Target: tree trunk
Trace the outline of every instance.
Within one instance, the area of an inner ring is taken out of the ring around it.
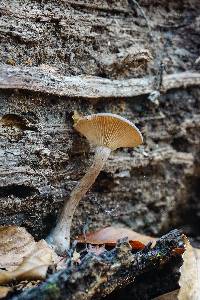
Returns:
[[[92,161],[93,151],[85,140],[74,131],[72,117],[75,112],[85,115],[100,112],[116,113],[134,122],[140,129],[144,137],[144,145],[133,150],[121,149],[113,152],[90,192],[82,199],[73,222],[73,236],[86,230],[99,228],[110,225],[128,226],[137,231],[155,235],[159,235],[176,226],[182,226],[195,236],[199,235],[199,226],[200,206],[198,200],[199,193],[200,161],[199,157],[200,141],[200,70],[199,50],[200,46],[200,2],[196,0],[150,0],[74,1],[2,0],[0,4],[1,17],[0,22],[0,110],[1,116],[0,137],[0,225],[13,224],[24,226],[37,238],[46,237],[54,225],[60,209],[64,201]]]

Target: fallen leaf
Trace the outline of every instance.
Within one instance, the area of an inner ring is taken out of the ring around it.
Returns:
[[[83,235],[76,237],[76,240],[80,243],[87,243],[95,245],[99,245],[104,244],[108,246],[115,246],[118,240],[123,238],[128,237],[128,240],[131,245],[133,249],[139,250],[144,248],[147,243],[151,242],[155,243],[156,242],[156,238],[140,234],[127,228],[119,228],[110,226],[99,230],[95,232],[91,232],[87,234],[84,237]]]
[[[43,280],[46,276],[47,270],[49,266],[53,263],[52,256],[52,250],[43,239],[42,241],[37,242],[33,252],[27,257],[26,257],[16,270],[12,271],[1,271],[0,274],[0,284],[6,284],[14,280],[34,280],[38,279]]]
[[[184,247],[182,248],[178,247],[180,248],[174,248],[172,251],[176,254],[181,255],[185,252],[185,248]]]
[[[35,242],[33,237],[25,230],[25,228],[14,226],[0,226],[0,268],[5,270],[0,271],[0,284],[5,284],[11,281],[16,280],[32,280],[39,279],[41,280],[45,278],[49,265],[57,263],[59,258],[53,250],[48,245],[44,240],[38,241],[40,242]]]
[[[140,250],[144,249],[145,245],[145,244],[139,241],[133,240],[129,240],[130,246],[131,244],[132,249],[139,250]]]
[[[190,245],[190,242],[186,239],[185,238],[186,250],[183,255],[183,258],[184,262],[181,268],[181,276],[179,281],[180,289],[179,293],[178,294],[178,300],[200,300],[200,249],[194,248]]]
[[[13,270],[22,263],[24,257],[28,256],[33,250],[35,247],[36,243],[33,238],[32,235],[27,232],[25,228],[21,227],[13,226],[0,226],[0,268],[4,268],[8,270]]]
[[[0,286],[0,299],[5,298],[7,295],[12,289],[13,288],[9,287]]]

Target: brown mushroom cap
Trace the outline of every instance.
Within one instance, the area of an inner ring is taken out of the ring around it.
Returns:
[[[139,145],[144,141],[141,134],[137,127],[131,122],[122,117],[114,114],[108,113],[101,113],[99,114],[95,114],[83,117],[80,117],[77,121],[74,126],[76,130],[86,137],[91,144],[98,146],[104,146],[114,150],[121,147],[135,147]]]

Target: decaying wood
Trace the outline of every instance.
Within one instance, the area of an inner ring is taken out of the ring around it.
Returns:
[[[199,74],[199,36],[200,24],[199,20],[200,2],[196,0],[174,0],[138,1],[126,1],[122,0],[104,1],[95,0],[81,1],[58,1],[2,0],[0,4],[0,55],[1,59],[0,88],[0,225],[14,224],[24,226],[37,238],[44,238],[53,227],[64,200],[81,177],[92,160],[93,151],[89,152],[89,147],[85,140],[74,132],[72,117],[75,111],[84,114],[103,112],[116,113],[127,118],[136,123],[144,137],[144,145],[134,150],[119,150],[113,154],[91,190],[81,202],[74,219],[72,235],[81,234],[89,229],[95,230],[109,225],[128,226],[137,231],[159,236],[163,232],[186,223],[186,229],[198,235],[200,209],[199,204],[199,183],[200,171],[199,149],[200,145]]]
[[[20,89],[57,95],[62,96],[88,98],[93,98],[95,99],[105,97],[131,97],[150,93],[154,91],[156,87],[155,85],[156,77],[137,78],[124,80],[113,80],[89,76],[61,76],[58,74],[50,71],[46,71],[39,68],[25,68],[2,66],[0,68],[0,88],[5,89]],[[163,79],[161,90],[165,92],[170,89],[181,88],[181,87],[186,88],[192,86],[196,86],[200,85],[200,73],[183,72],[167,75],[165,75]]]
[[[129,244],[125,241],[118,244],[113,250],[105,252],[99,256],[89,253],[84,256],[79,266],[71,265],[70,260],[66,269],[65,269],[50,276],[43,284],[36,288],[31,289],[11,298],[12,300],[51,299],[67,300],[72,299],[86,300],[93,299],[101,299],[112,292],[116,289],[119,289],[131,283],[134,289],[134,282],[137,278],[139,276],[153,270],[157,273],[161,269],[165,268],[165,265],[170,262],[172,263],[174,270],[180,266],[181,262],[181,256],[176,253],[176,248],[184,248],[184,242],[182,234],[179,231],[175,230],[160,238],[152,250],[150,246],[148,246],[143,250],[136,253],[133,253]],[[162,278],[160,284],[162,290]],[[136,297],[139,300],[144,298]],[[176,286],[176,282],[174,282],[174,286]],[[156,296],[155,292],[152,296]]]

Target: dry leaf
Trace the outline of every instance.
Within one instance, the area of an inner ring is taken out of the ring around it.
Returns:
[[[99,231],[89,233],[84,236],[80,236],[76,237],[76,240],[80,243],[87,243],[95,245],[99,245],[104,244],[108,246],[115,246],[118,240],[127,237],[133,249],[143,249],[147,243],[151,242],[155,243],[156,239],[152,237],[140,234],[131,230],[132,229],[124,228],[110,227],[106,227],[106,228],[98,230]]]
[[[53,263],[52,258],[52,251],[44,240],[40,240],[36,245],[33,252],[27,257],[26,257],[16,270],[12,271],[1,271],[0,274],[0,284],[6,284],[11,281],[16,280],[34,280],[39,279],[41,280],[45,278],[49,265]]]
[[[175,248],[171,251],[176,254],[181,255],[185,252],[185,248],[184,247],[182,248],[178,247],[180,248],[176,247],[178,248]]]
[[[25,228],[14,226],[0,226],[0,268],[4,268],[8,270],[13,270],[22,263],[24,257],[28,256],[33,250],[36,244],[33,237],[27,232]]]
[[[58,257],[52,249],[48,245],[44,240],[38,241],[40,242],[35,242],[33,237],[23,228],[14,226],[5,227],[1,226],[0,229],[0,268],[7,269],[0,271],[0,284],[5,284],[11,281],[16,280],[26,280],[45,279],[48,267],[48,266],[58,261]]]
[[[200,300],[200,249],[193,248],[190,244],[188,240],[186,238],[185,242],[186,246],[186,250],[183,255],[183,258],[184,262],[182,267],[181,268],[181,276],[179,281],[180,289],[179,293],[178,294],[178,300]]]
[[[0,286],[0,299],[5,298],[7,295],[12,289],[13,288],[9,287]]]

